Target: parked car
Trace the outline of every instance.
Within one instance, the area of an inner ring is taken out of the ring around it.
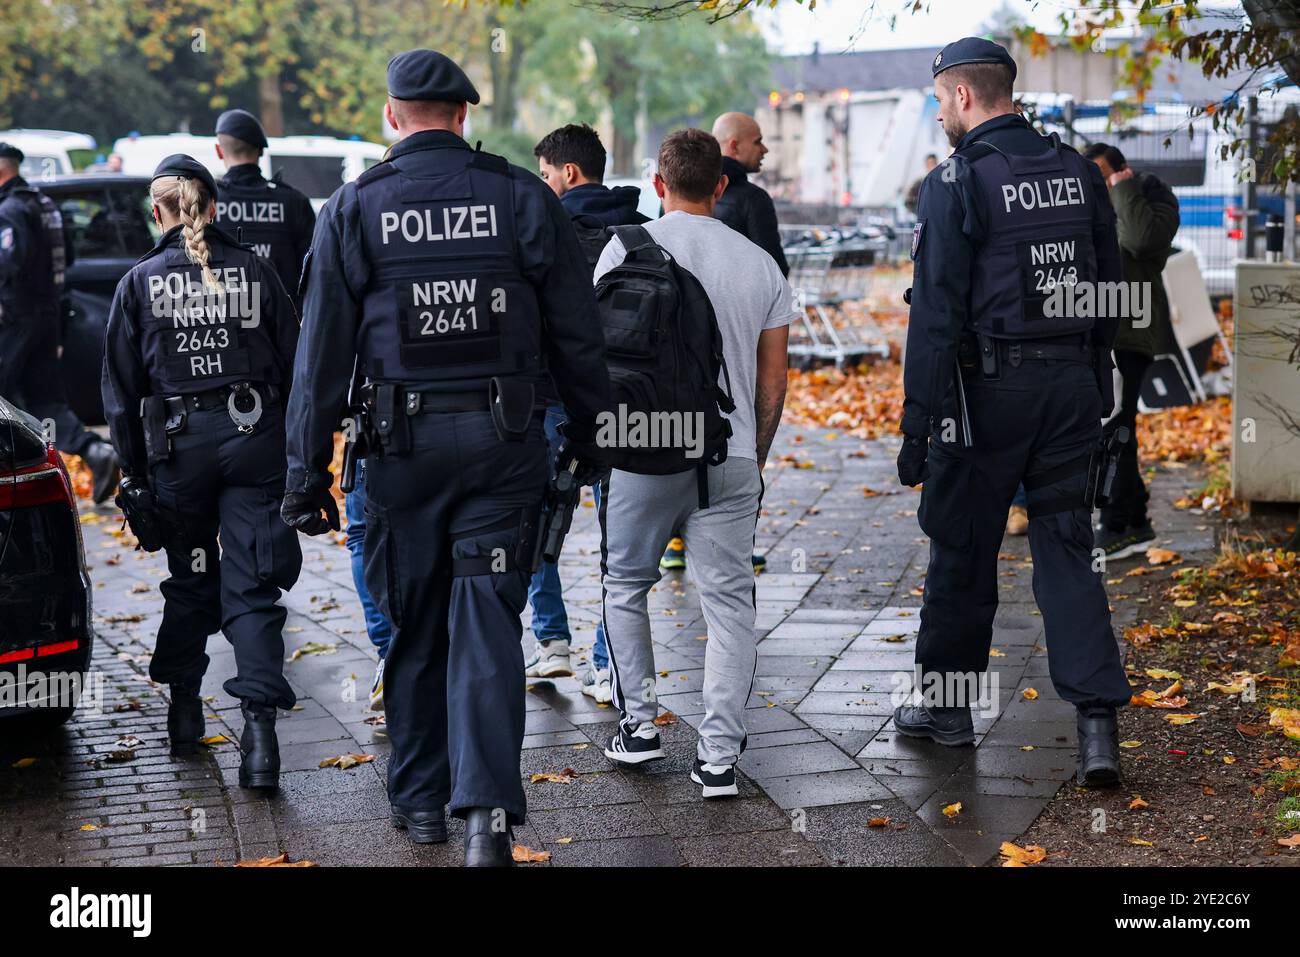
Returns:
[[[39,183],[39,187],[61,208],[70,254],[63,307],[63,380],[70,404],[84,424],[95,425],[104,423],[100,386],[105,329],[113,295],[120,278],[153,246],[161,232],[151,218],[147,176],[76,174]]]
[[[88,669],[93,643],[91,588],[85,562],[81,526],[70,479],[59,454],[45,440],[36,421],[0,397],[0,674],[0,682],[8,691],[0,695],[0,735],[9,719],[20,716],[51,723],[65,721],[75,709]]]

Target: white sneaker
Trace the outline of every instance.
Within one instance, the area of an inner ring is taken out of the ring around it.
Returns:
[[[385,709],[384,694],[384,676],[385,660],[381,658],[378,663],[369,696],[369,710],[382,713]]]
[[[608,668],[598,669],[591,667],[584,675],[581,689],[583,694],[594,699],[598,703],[603,703],[607,704],[612,702],[612,691],[609,672]]]
[[[570,661],[570,649],[569,642],[564,640],[556,640],[544,644],[538,643],[532,656],[527,660],[525,673],[527,677],[542,677],[546,678],[570,676],[573,674]]]

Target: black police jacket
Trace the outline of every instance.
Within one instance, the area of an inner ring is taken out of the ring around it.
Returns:
[[[941,429],[942,402],[953,381],[954,364],[960,338],[975,329],[971,309],[974,264],[989,233],[986,190],[974,179],[971,166],[962,151],[981,139],[1013,157],[1043,154],[1050,145],[1018,114],[1004,114],[979,125],[962,136],[953,154],[928,174],[921,188],[912,247],[914,270],[904,376],[905,395],[902,432],[921,438]],[[1091,162],[1085,164],[1092,209],[1091,234],[1097,282],[1119,282],[1122,278],[1114,215],[1100,171]],[[1093,331],[1094,341],[1108,348],[1116,333],[1117,322],[1105,319]],[[1019,277],[1009,276],[1006,281],[1019,282]]]
[[[39,193],[20,176],[15,176],[0,187],[0,323],[24,322],[58,315],[58,293],[55,283],[50,239],[43,224]]]
[[[296,302],[303,262],[311,243],[316,217],[308,196],[278,179],[266,180],[256,162],[233,166],[219,182],[216,223],[273,264],[284,285]]]
[[[201,268],[188,261],[180,225],[166,231],[155,246],[118,283],[109,313],[101,388],[106,420],[125,473],[144,478],[149,472],[140,415],[141,398],[198,393],[243,381],[272,384],[288,392],[299,331],[293,303],[271,264],[211,223],[204,230],[211,266],[224,290],[215,294],[203,285]]]
[[[731,157],[723,157],[723,172],[728,178],[728,186],[715,206],[714,216],[768,252],[776,262],[783,276],[789,276],[789,266],[784,254],[779,234],[777,218],[773,201],[767,192],[755,184],[749,182],[747,172],[740,162]]]
[[[594,430],[597,415],[609,407],[609,384],[603,337],[585,259],[562,204],[535,174],[470,148],[462,138],[446,130],[429,130],[413,133],[391,148],[388,160],[337,190],[321,211],[304,271],[303,327],[295,365],[298,374],[288,408],[288,490],[303,492],[329,486],[333,446],[355,361],[375,380],[394,382],[416,390],[483,394],[486,411],[488,379],[511,372],[543,388],[548,369],[568,414],[579,429]]]

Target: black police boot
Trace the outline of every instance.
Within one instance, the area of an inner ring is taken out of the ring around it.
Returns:
[[[512,836],[508,826],[503,830],[493,829],[497,818],[492,808],[471,808],[467,814],[465,834],[465,867],[513,867]]]
[[[897,707],[894,713],[894,723],[897,730],[905,736],[927,738],[946,746],[958,746],[972,744],[974,740],[973,723],[969,706],[963,707],[933,707],[926,705],[911,705]]]
[[[252,706],[245,704],[241,709],[245,722],[240,741],[242,759],[239,771],[239,785],[244,788],[272,790],[277,788],[280,769],[280,759],[275,728],[276,712],[273,707]]]
[[[1120,781],[1118,734],[1116,710],[1112,708],[1099,707],[1079,710],[1077,723],[1080,757],[1077,782],[1084,787],[1107,787],[1117,785]]]
[[[394,828],[407,830],[413,842],[419,844],[436,844],[445,843],[448,838],[447,826],[443,810],[400,812],[396,810],[390,810],[390,821]]]
[[[170,702],[168,710],[167,726],[171,756],[192,756],[197,752],[199,739],[203,737],[205,728],[202,702],[199,696],[197,686],[174,684],[170,686]]]
[[[120,476],[118,459],[112,445],[101,440],[93,443],[82,457],[92,472],[92,497],[95,504],[100,504],[107,500],[116,490]]]

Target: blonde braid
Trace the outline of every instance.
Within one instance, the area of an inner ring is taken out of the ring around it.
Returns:
[[[180,183],[178,213],[182,222],[186,253],[191,262],[201,267],[205,287],[215,291],[222,288],[209,263],[209,249],[204,237],[207,221],[205,217],[206,208],[210,199],[202,185],[192,178],[181,178]]]

